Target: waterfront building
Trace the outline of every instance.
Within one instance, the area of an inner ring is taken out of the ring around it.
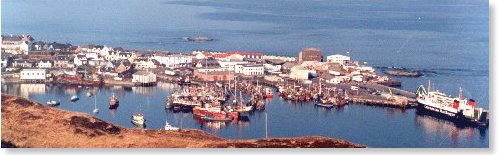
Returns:
[[[296,57],[288,56],[284,56],[268,55],[264,55],[263,58],[265,60],[280,60],[286,62],[294,62],[296,61]]]
[[[159,53],[155,53],[152,58],[152,59],[156,60],[161,64],[166,65],[164,66],[170,68],[174,69],[182,67],[189,67],[193,60],[193,56],[192,55],[176,54],[169,54]]]
[[[294,66],[290,69],[290,73],[289,77],[293,79],[300,80],[308,80],[310,71],[306,68],[300,65],[296,65]]]
[[[52,68],[52,66],[53,66],[51,61],[49,60],[40,60],[37,65],[38,68]]]
[[[46,69],[22,69],[20,73],[20,80],[25,81],[38,82],[42,82],[46,80]]]
[[[299,54],[299,62],[308,61],[316,61],[320,62],[322,61],[321,50],[317,48],[306,48],[302,50],[301,50]]]
[[[157,79],[156,74],[155,74],[151,72],[140,70],[142,71],[138,71],[132,75],[132,82],[136,85],[146,86],[155,85],[157,81]]]
[[[241,65],[236,65],[235,68],[235,73],[238,73],[243,75],[252,76],[264,75],[264,69],[263,65],[257,64],[243,64]]]
[[[220,67],[224,68],[230,71],[235,71],[235,66],[238,65],[247,64],[250,62],[244,61],[218,61],[218,62],[220,65]]]
[[[226,52],[226,54],[231,55],[237,54],[242,56],[247,59],[263,59],[264,54],[262,53],[256,52],[240,51],[230,51]]]
[[[210,81],[208,82],[223,81],[234,80],[234,74],[227,70],[219,71],[210,71],[197,69],[195,70],[194,71],[194,77],[202,81]]]
[[[27,54],[29,51],[29,42],[31,38],[29,35],[24,35],[20,36],[16,35],[1,35],[2,44],[1,49],[2,52],[13,54]]]
[[[350,57],[338,54],[334,54],[336,55],[331,55],[327,56],[327,62],[338,63],[342,65],[343,65],[350,62],[351,60],[351,58]]]

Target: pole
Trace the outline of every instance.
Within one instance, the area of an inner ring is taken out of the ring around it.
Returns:
[[[267,125],[268,121],[267,123],[268,119],[267,116],[267,112],[265,112],[265,137],[268,138],[268,123]]]

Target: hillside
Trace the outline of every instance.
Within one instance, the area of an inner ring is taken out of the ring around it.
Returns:
[[[200,130],[190,129],[185,129],[178,131],[148,130],[140,129],[131,129],[118,126],[93,117],[88,114],[68,111],[50,107],[19,97],[5,94],[1,94],[1,135],[2,147],[53,148],[200,148],[204,147],[211,148],[218,148],[235,147],[239,148],[278,147],[333,147],[366,147],[341,140],[315,136],[311,137],[268,139],[242,140],[232,140],[220,138]]]

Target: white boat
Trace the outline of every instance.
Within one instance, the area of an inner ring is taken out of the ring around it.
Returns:
[[[134,123],[134,124],[139,126],[143,126],[145,122],[144,115],[141,113],[134,113],[132,116],[132,123]]]
[[[165,125],[164,130],[179,130],[179,128],[178,127],[174,127],[172,126],[166,121]]]
[[[74,95],[69,99],[73,102],[79,100],[79,98],[75,95]]]
[[[86,95],[87,97],[91,97],[92,95],[92,93],[91,92],[87,92]]]
[[[60,105],[60,102],[59,101],[51,100],[53,101],[48,101],[47,104],[49,106],[56,106]]]
[[[451,97],[441,92],[437,91],[431,91],[430,82],[429,80],[428,90],[426,91],[422,84],[417,90],[417,94],[418,110],[430,112],[434,114],[444,116],[462,123],[467,122],[474,123],[478,125],[489,125],[489,120],[488,116],[490,111],[481,108],[476,107],[476,102],[472,99],[464,99],[462,93],[461,88],[458,97]]]

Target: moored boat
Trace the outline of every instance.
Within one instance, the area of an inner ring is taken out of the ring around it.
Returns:
[[[47,105],[50,106],[59,106],[60,105],[60,101],[57,101],[53,100],[51,101],[47,101]]]
[[[74,102],[78,100],[79,100],[78,96],[74,95],[69,99],[73,102]]]
[[[476,102],[472,99],[464,99],[462,93],[461,89],[460,89],[458,97],[452,97],[436,90],[437,91],[430,91],[430,80],[427,92],[422,85],[418,87],[417,92],[417,100],[418,104],[417,111],[430,113],[436,116],[440,116],[454,121],[459,124],[466,124],[482,126],[489,126],[489,111],[482,108],[476,107]]]
[[[144,116],[142,113],[134,113],[132,116],[132,123],[138,126],[144,126],[145,121]]]
[[[180,130],[179,129],[178,127],[174,127],[172,126],[166,121],[165,123],[164,130],[174,130],[172,131],[176,130]]]
[[[119,105],[119,100],[115,97],[114,92],[113,94],[110,98],[109,107],[109,109],[116,109]]]
[[[271,98],[273,98],[273,93],[271,89],[272,88],[265,88],[265,91],[264,96],[266,99]]]
[[[332,104],[327,104],[319,103],[315,103],[315,106],[326,108],[328,108],[329,109],[334,107],[334,105]]]

